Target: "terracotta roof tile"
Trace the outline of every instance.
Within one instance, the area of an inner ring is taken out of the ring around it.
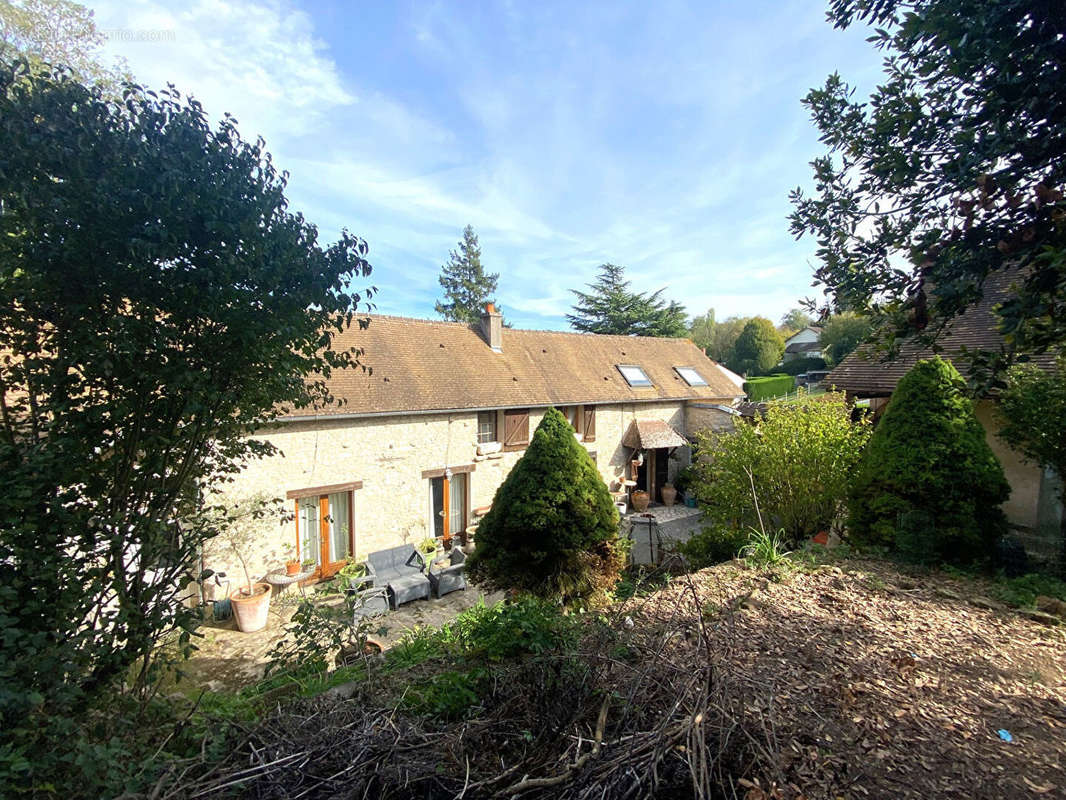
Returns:
[[[1003,339],[997,328],[998,319],[992,308],[1010,295],[1011,285],[1018,277],[1016,271],[994,273],[986,280],[983,299],[969,310],[952,321],[938,340],[939,354],[951,361],[965,376],[967,372],[967,361],[959,357],[964,347],[970,350],[980,349],[997,351],[1003,344]],[[901,345],[899,354],[892,361],[885,361],[868,347],[861,347],[851,353],[828,374],[826,383],[839,389],[861,394],[890,394],[898,382],[919,360],[930,358],[935,354],[932,348],[922,346],[914,339]],[[1055,357],[1052,353],[1031,357],[1031,362],[1044,369],[1052,369]]]
[[[494,353],[473,325],[377,315],[372,315],[367,330],[354,326],[335,340],[335,348],[358,346],[365,351],[360,361],[373,369],[371,375],[357,369],[334,373],[327,383],[331,391],[344,404],[318,410],[302,408],[289,416],[408,412],[468,408],[515,407],[678,399],[734,399],[743,394],[721,369],[688,339],[612,336],[504,328],[501,353]],[[653,383],[653,387],[630,387],[617,370],[616,364],[639,364]],[[690,386],[675,373],[674,366],[692,366],[707,380],[708,386]]]

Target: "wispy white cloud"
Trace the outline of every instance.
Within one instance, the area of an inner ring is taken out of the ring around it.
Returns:
[[[430,316],[438,268],[469,222],[480,234],[486,268],[501,272],[500,301],[518,325],[562,327],[573,296],[606,260],[624,264],[636,289],[650,292],[662,287],[696,314],[713,305],[720,315],[762,313],[775,319],[809,291],[811,243],[793,241],[787,230],[787,190],[808,180],[807,160],[820,150],[798,98],[837,66],[868,77],[877,61],[855,35],[840,36],[825,25],[821,0],[735,7],[675,1],[644,8],[623,4],[517,3],[467,8],[443,1],[359,6],[328,2],[301,7],[292,0],[195,0],[179,8],[161,0],[90,0],[102,29],[174,31],[169,41],[113,40],[108,49],[127,58],[137,78],[154,87],[172,81],[216,115],[229,110],[246,136],[263,135],[279,166],[290,171],[289,198],[330,237],[345,226],[370,242],[381,311]]]

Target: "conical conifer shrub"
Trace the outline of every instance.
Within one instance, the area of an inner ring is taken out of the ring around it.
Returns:
[[[570,603],[597,604],[616,583],[624,560],[618,541],[618,514],[607,488],[588,452],[576,440],[572,429],[559,410],[549,409],[533,436],[528,448],[496,493],[490,512],[480,522],[476,535],[477,550],[467,563],[472,579],[490,588],[511,590]]]
[[[951,363],[937,357],[918,362],[899,382],[883,416],[874,431],[851,487],[849,499],[849,535],[860,544],[886,546],[913,560],[967,562],[982,560],[992,555],[998,538],[1007,530],[1001,505],[1011,493],[1000,463],[986,441],[984,429],[976,417],[962,377]]]

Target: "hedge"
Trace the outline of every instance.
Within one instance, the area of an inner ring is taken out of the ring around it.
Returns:
[[[749,379],[742,386],[752,402],[756,402],[784,395],[793,391],[795,387],[795,380],[793,376],[785,374],[777,374],[769,376]]]
[[[777,370],[776,374],[788,374],[793,376],[812,371],[818,371],[827,369],[826,361],[822,358],[818,357],[803,357],[784,362]]]

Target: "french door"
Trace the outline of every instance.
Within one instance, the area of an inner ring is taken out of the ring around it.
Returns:
[[[467,501],[468,477],[467,473],[454,473],[450,477],[442,476],[429,479],[430,499],[430,514],[433,533],[434,537],[448,540],[466,529],[468,516]]]
[[[314,562],[316,573],[323,577],[328,577],[344,566],[347,557],[352,554],[354,525],[352,494],[349,490],[324,494],[303,496],[296,499],[296,531],[298,551],[302,562]]]

